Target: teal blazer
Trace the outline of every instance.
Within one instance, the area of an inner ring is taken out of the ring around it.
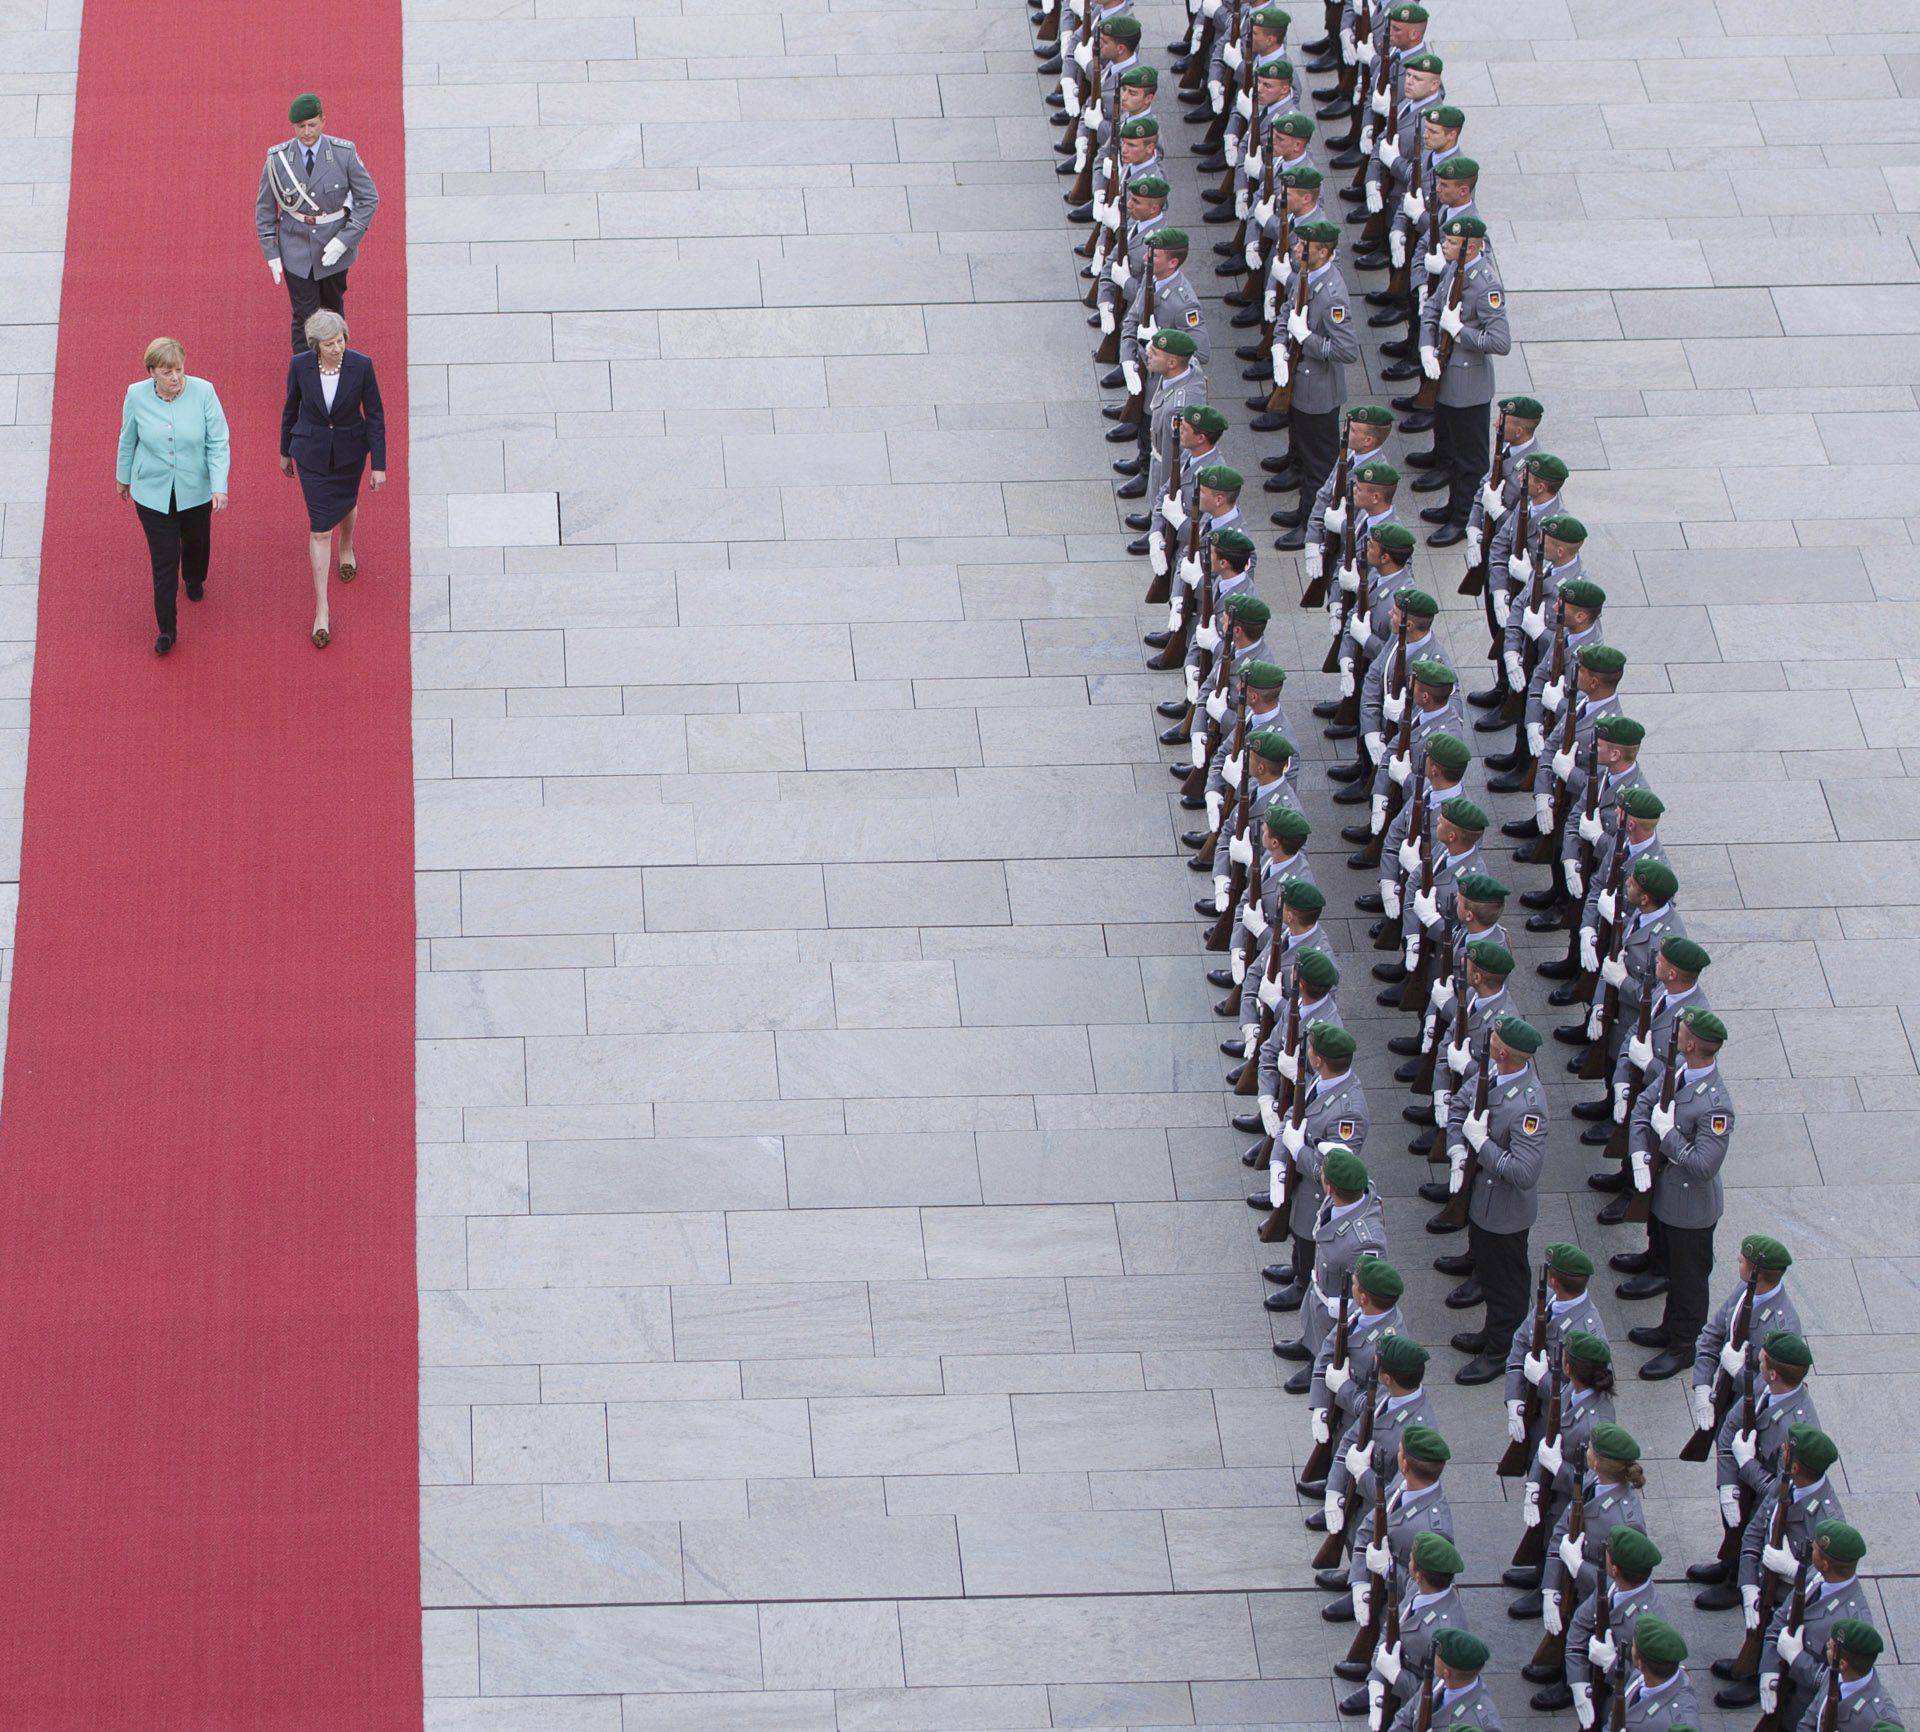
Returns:
[[[206,503],[214,492],[227,492],[230,456],[228,424],[215,390],[209,382],[188,375],[181,393],[171,404],[161,400],[150,376],[127,387],[117,459],[116,481],[129,485],[135,501],[155,511],[167,511],[170,497],[181,510]]]

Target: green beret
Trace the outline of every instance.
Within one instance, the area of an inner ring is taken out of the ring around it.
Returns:
[[[1358,1043],[1352,1033],[1343,1027],[1329,1022],[1317,1021],[1310,1026],[1309,1044],[1316,1053],[1332,1062],[1351,1059]]]
[[[1682,1012],[1681,1023],[1699,1039],[1718,1045],[1724,1044],[1727,1034],[1724,1022],[1718,1015],[1708,1010],[1695,1007]]]
[[[1554,1242],[1546,1246],[1546,1263],[1551,1270],[1562,1275],[1574,1277],[1590,1277],[1594,1269],[1593,1259],[1577,1246],[1567,1242]]]
[[[1229,527],[1214,530],[1209,537],[1211,543],[1218,551],[1236,558],[1244,558],[1253,554],[1254,546],[1250,537],[1240,530]],[[1239,617],[1231,604],[1236,601],[1253,601],[1258,599],[1243,592],[1227,599],[1222,608],[1232,617]]]
[[[1526,396],[1515,395],[1501,399],[1499,405],[1503,413],[1536,423],[1544,418],[1544,409],[1537,399]]]
[[[1127,190],[1130,194],[1150,199],[1165,199],[1169,194],[1170,189],[1167,181],[1159,175],[1145,175],[1131,178],[1127,184]]]
[[[1244,477],[1242,473],[1225,464],[1213,464],[1200,469],[1195,476],[1198,484],[1220,492],[1237,492],[1244,486]]]
[[[1526,458],[1524,466],[1528,473],[1557,487],[1565,482],[1569,474],[1568,466],[1556,456],[1545,453],[1536,453]]]
[[[1816,1474],[1824,1474],[1838,1458],[1838,1448],[1829,1435],[1815,1426],[1803,1422],[1790,1425],[1789,1435],[1796,1464]],[[1845,1524],[1835,1522],[1833,1526],[1842,1528]],[[1830,1550],[1830,1555],[1840,1556]],[[1860,1549],[1864,1552],[1864,1541]]]
[[[1792,1265],[1793,1259],[1785,1244],[1773,1236],[1757,1233],[1748,1236],[1741,1242],[1740,1251],[1756,1268],[1776,1272],[1783,1272]]]
[[[1383,552],[1397,556],[1404,562],[1411,557],[1414,541],[1412,531],[1400,523],[1385,523],[1369,530],[1369,537],[1379,544]]]
[[[1210,438],[1217,440],[1226,430],[1227,422],[1225,415],[1217,408],[1207,403],[1188,406],[1177,412],[1187,423]]]
[[[1309,140],[1314,136],[1315,122],[1310,116],[1295,110],[1273,121],[1271,128],[1272,132]]]
[[[1611,1363],[1611,1349],[1605,1339],[1584,1330],[1575,1329],[1568,1332],[1563,1341],[1564,1349],[1575,1359],[1595,1366],[1603,1366]]]
[[[1255,64],[1255,78],[1291,81],[1295,75],[1292,63],[1283,56],[1275,56]]]
[[[1409,669],[1412,678],[1419,683],[1443,690],[1453,688],[1457,682],[1457,676],[1454,670],[1444,662],[1432,657],[1415,657]]]
[[[1568,514],[1561,513],[1547,518],[1539,525],[1545,534],[1569,543],[1583,543],[1588,537],[1588,530],[1578,519]]]
[[[1470,216],[1461,216],[1447,220],[1442,229],[1443,235],[1454,238],[1485,239],[1487,232],[1486,224],[1481,218]]]
[[[1323,994],[1338,985],[1339,975],[1337,965],[1330,953],[1316,949],[1310,949],[1301,953],[1295,969],[1299,979],[1307,986]]]
[[[1154,115],[1149,114],[1130,118],[1122,122],[1120,129],[1121,139],[1157,138],[1160,129],[1158,120]]]
[[[1656,820],[1665,812],[1664,802],[1650,789],[1642,786],[1631,788],[1621,795],[1619,803],[1629,816],[1646,821]]]
[[[1406,1427],[1402,1434],[1402,1446],[1410,1459],[1433,1464],[1442,1464],[1450,1459],[1451,1451],[1444,1439],[1434,1428],[1424,1424],[1415,1424]]]
[[[1429,1362],[1430,1356],[1427,1350],[1411,1337],[1403,1334],[1391,1333],[1382,1337],[1377,1354],[1377,1360],[1382,1369],[1402,1379],[1420,1370]],[[1416,1562],[1418,1542],[1416,1540]]]
[[[1440,810],[1442,816],[1457,827],[1475,832],[1482,832],[1489,826],[1489,818],[1482,808],[1463,796],[1454,796],[1443,803]],[[1417,672],[1420,664],[1416,664],[1416,677],[1420,677]]]
[[[1417,587],[1408,586],[1395,591],[1395,598],[1405,615],[1411,618],[1421,618],[1432,620],[1440,610],[1439,604],[1431,594]],[[1401,527],[1410,544],[1411,532],[1398,525],[1390,527]]]
[[[1347,1146],[1337,1145],[1329,1150],[1323,1159],[1322,1178],[1326,1186],[1348,1194],[1363,1195],[1369,1183],[1366,1166]],[[1400,1287],[1396,1286],[1393,1293],[1381,1295],[1393,1300],[1399,1296]],[[1363,1258],[1356,1273],[1364,1271],[1369,1260]],[[1397,1271],[1393,1279],[1399,1283]],[[1369,1286],[1368,1291],[1377,1291]]]
[[[1296,226],[1292,231],[1294,238],[1311,243],[1337,247],[1341,237],[1340,229],[1330,221],[1316,220]]]
[[[1711,963],[1711,956],[1696,940],[1680,935],[1670,935],[1662,943],[1661,954],[1672,965],[1686,972],[1697,974],[1704,971]]]
[[[1464,771],[1471,761],[1471,749],[1455,735],[1443,731],[1430,734],[1425,742],[1428,761],[1456,773]]]
[[[1318,191],[1323,182],[1323,176],[1319,170],[1303,160],[1287,168],[1279,177],[1285,187]]]
[[[1305,842],[1312,832],[1310,822],[1300,810],[1276,802],[1267,808],[1265,822],[1268,832],[1278,839],[1296,846]],[[1303,954],[1300,965],[1303,969],[1308,958],[1321,953],[1310,951]]]
[[[1858,1563],[1866,1554],[1867,1548],[1863,1537],[1856,1528],[1839,1519],[1828,1519],[1815,1524],[1814,1538],[1823,1550],[1836,1561]],[[1826,1439],[1824,1433],[1814,1432],[1814,1436],[1826,1441],[1829,1449],[1833,1449],[1830,1439]],[[1800,1446],[1796,1442],[1796,1457],[1804,1459]],[[1794,1426],[1793,1432],[1814,1429],[1809,1427]],[[1833,1450],[1827,1462],[1837,1458],[1837,1450]]]
[[[1412,0],[1397,6],[1389,13],[1389,21],[1404,23],[1425,23],[1429,21],[1429,14],[1426,8]]]
[[[1143,30],[1140,21],[1129,14],[1122,14],[1104,21],[1099,26],[1099,33],[1111,36],[1130,46],[1138,45]]]
[[[1436,164],[1434,168],[1435,179],[1468,182],[1478,181],[1481,166],[1473,159],[1463,155],[1456,155]]]
[[[1252,14],[1252,23],[1284,37],[1290,27],[1292,16],[1277,6],[1264,6]]]
[[[1634,881],[1647,893],[1661,903],[1671,900],[1678,888],[1677,874],[1663,861],[1643,857],[1635,866],[1631,875]]]
[[[1457,131],[1464,126],[1466,117],[1463,110],[1453,105],[1441,105],[1428,111],[1424,119],[1429,123],[1436,124],[1444,128]]]
[[[297,125],[318,117],[322,114],[322,106],[319,97],[313,93],[303,93],[295,98],[290,105],[288,116],[290,122]]]
[[[1466,1671],[1477,1671],[1486,1665],[1490,1657],[1490,1646],[1481,1638],[1466,1630],[1453,1625],[1439,1631],[1433,1639],[1433,1653],[1448,1665]]]
[[[1601,586],[1589,579],[1575,578],[1562,583],[1560,587],[1560,599],[1564,605],[1596,612],[1603,608],[1606,600],[1606,593]]]
[[[1627,658],[1624,652],[1615,646],[1590,642],[1578,649],[1576,658],[1582,666],[1613,679],[1617,682],[1626,665]]]
[[[1197,351],[1197,341],[1189,331],[1168,327],[1156,331],[1150,343],[1153,347],[1167,353],[1182,357],[1190,357]]]
[[[1649,1613],[1636,1618],[1633,1629],[1634,1643],[1642,1658],[1661,1666],[1677,1666],[1685,1660],[1688,1650],[1684,1638],[1669,1624]]]
[[[1465,948],[1465,955],[1474,965],[1503,977],[1509,975],[1516,965],[1514,957],[1505,947],[1489,938],[1470,941]]]
[[[1285,671],[1276,664],[1265,660],[1254,660],[1244,664],[1239,671],[1239,678],[1245,687],[1261,691],[1277,691],[1283,688],[1286,678]]]
[[[1471,903],[1504,903],[1509,893],[1508,888],[1496,878],[1482,870],[1461,874],[1456,881],[1456,890]],[[1431,753],[1431,739],[1428,747]]]
[[[1118,81],[1120,86],[1131,88],[1143,88],[1152,91],[1157,91],[1159,80],[1158,68],[1147,65],[1141,65],[1129,69],[1121,74]]]
[[[1431,1575],[1457,1575],[1464,1572],[1464,1559],[1456,1547],[1445,1536],[1426,1529],[1416,1536],[1410,1551],[1411,1562],[1419,1569]]]
[[[1222,608],[1228,618],[1248,630],[1262,631],[1271,618],[1271,609],[1268,604],[1244,589],[1228,597]],[[1231,547],[1221,545],[1222,537],[1216,535],[1214,544],[1223,552],[1235,552]]]
[[[1856,1658],[1872,1661],[1882,1653],[1884,1646],[1883,1638],[1873,1625],[1862,1619],[1849,1618],[1838,1620],[1831,1628],[1830,1635],[1846,1653]]]
[[[1272,762],[1284,764],[1294,758],[1297,754],[1293,743],[1277,729],[1264,728],[1255,731],[1247,737],[1246,744],[1248,749],[1259,756]]]
[[[1390,429],[1395,423],[1394,414],[1386,407],[1369,404],[1360,406],[1349,411],[1346,418],[1348,422]]]
[[[1636,747],[1644,741],[1646,730],[1643,724],[1632,718],[1621,714],[1614,713],[1601,716],[1595,723],[1596,735],[1609,743]]]
[[[1155,230],[1145,238],[1151,249],[1185,254],[1191,248],[1187,231],[1176,227],[1163,227]]]
[[[1811,1349],[1800,1335],[1784,1330],[1775,1330],[1765,1337],[1761,1345],[1767,1356],[1779,1365],[1810,1369],[1814,1363]]]
[[[1404,69],[1438,75],[1444,71],[1444,62],[1437,54],[1427,51],[1409,57],[1403,64]]]
[[[1651,1575],[1662,1560],[1662,1553],[1646,1534],[1621,1521],[1610,1530],[1606,1544],[1609,1555],[1626,1573],[1642,1577]]]
[[[1493,1031],[1508,1048],[1521,1053],[1530,1054],[1538,1050],[1542,1038],[1537,1029],[1522,1017],[1507,1013],[1496,1020]]]
[[[1317,915],[1325,908],[1326,894],[1316,885],[1303,879],[1290,879],[1285,882],[1281,896],[1282,905]]]
[[[1589,1441],[1597,1453],[1611,1460],[1627,1463],[1639,1461],[1641,1454],[1640,1444],[1621,1426],[1613,1422],[1604,1422],[1593,1427],[1589,1434]]]
[[[1384,460],[1376,458],[1366,461],[1351,473],[1354,481],[1390,486],[1397,486],[1400,480],[1400,474],[1396,467]]]

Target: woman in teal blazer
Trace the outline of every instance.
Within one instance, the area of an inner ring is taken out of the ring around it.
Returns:
[[[127,388],[117,459],[117,494],[123,501],[131,496],[146,535],[151,558],[155,612],[159,629],[154,652],[166,656],[177,637],[176,594],[183,577],[189,601],[200,601],[210,564],[210,513],[226,509],[230,454],[228,425],[215,390],[207,381],[186,376],[184,349],[176,340],[162,337],[149,344],[144,356],[148,378]]]

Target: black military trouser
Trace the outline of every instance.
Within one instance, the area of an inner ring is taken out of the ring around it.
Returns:
[[[1336,409],[1313,415],[1294,409],[1289,412],[1291,435],[1291,450],[1299,469],[1303,502],[1309,505],[1334,467],[1337,458],[1340,411]]]
[[[1457,406],[1436,404],[1433,446],[1439,466],[1448,479],[1447,522],[1464,527],[1468,522],[1475,495],[1489,466],[1490,403]]]
[[[1664,1275],[1669,1282],[1661,1325],[1666,1334],[1669,1348],[1684,1357],[1691,1354],[1708,1314],[1710,1277],[1714,1259],[1714,1228],[1672,1227],[1650,1214],[1648,1225],[1649,1245],[1653,1272]]]
[[[1475,1258],[1475,1277],[1482,1287],[1486,1308],[1485,1324],[1486,1352],[1497,1357],[1504,1356],[1514,1332],[1528,1312],[1531,1294],[1526,1229],[1504,1232],[1490,1232],[1469,1219],[1469,1253]]]
[[[176,599],[178,586],[183,579],[190,589],[202,585],[209,569],[211,501],[181,510],[170,492],[169,507],[163,512],[134,502],[149,548],[153,584],[154,610],[160,633],[172,638],[177,635]]]
[[[304,329],[306,321],[314,313],[323,309],[343,314],[349,271],[341,270],[329,276],[318,278],[301,277],[290,271],[284,273],[292,310],[292,348],[295,355],[305,354],[309,348]]]

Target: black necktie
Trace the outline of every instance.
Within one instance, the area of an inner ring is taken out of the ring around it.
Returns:
[[[314,167],[314,150],[309,146],[305,152],[305,162],[306,174],[311,177]]]

